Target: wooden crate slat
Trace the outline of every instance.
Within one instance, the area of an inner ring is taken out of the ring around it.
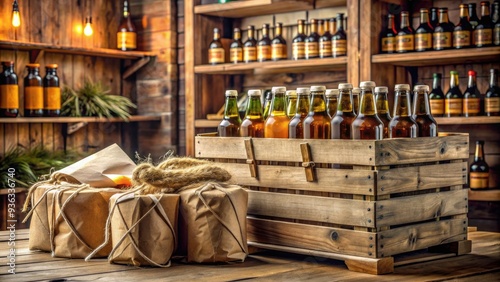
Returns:
[[[375,202],[361,201],[346,199],[323,197],[304,195],[254,191],[248,191],[249,195],[248,206],[248,214],[253,215],[276,217],[303,220],[340,224],[345,225],[367,227],[375,227]]]

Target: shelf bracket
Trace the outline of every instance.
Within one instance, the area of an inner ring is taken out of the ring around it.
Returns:
[[[44,50],[40,49],[33,49],[29,51],[30,61],[30,63],[38,63],[40,59],[44,54]]]
[[[69,124],[67,127],[66,135],[71,135],[78,131],[79,130],[89,124],[87,123],[89,122],[77,122],[79,123]]]
[[[140,59],[136,61],[124,71],[123,75],[123,79],[126,79],[132,75],[140,69],[145,65],[151,60],[151,57],[147,56],[146,57],[140,58]]]

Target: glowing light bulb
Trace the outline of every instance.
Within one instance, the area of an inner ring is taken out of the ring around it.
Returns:
[[[18,27],[21,25],[21,21],[19,9],[18,2],[17,0],[14,0],[13,4],[12,17],[12,26],[17,28]]]
[[[86,18],[86,21],[85,26],[83,31],[85,36],[91,36],[93,33],[92,22],[92,18],[90,17],[91,18]]]

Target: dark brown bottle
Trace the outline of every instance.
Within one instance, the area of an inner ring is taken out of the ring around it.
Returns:
[[[497,82],[498,74],[498,69],[490,69],[490,74],[489,87],[487,91],[486,90],[484,105],[485,103],[485,115],[490,116],[500,116],[500,89],[498,86],[498,80]]]
[[[257,59],[259,62],[268,61],[272,59],[271,56],[272,55],[271,40],[269,36],[269,24],[264,24],[262,28],[262,38],[258,41],[257,46]]]
[[[383,137],[384,139],[389,138],[388,128],[390,123],[392,119],[390,115],[388,95],[388,88],[384,86],[379,86],[381,87],[375,87],[375,98],[377,110],[377,115],[382,122],[383,124]]]
[[[353,110],[352,95],[352,84],[346,83],[342,83],[338,85],[339,89],[339,100],[338,105],[337,112],[335,116],[331,121],[331,139],[352,139],[352,123],[356,117],[356,115]]]
[[[304,29],[305,23],[305,21],[299,18],[298,23],[298,28],[297,35],[293,38],[292,43],[292,59],[296,60],[301,59],[305,59],[305,43],[306,37]]]
[[[374,140],[379,140],[383,139],[383,132],[384,126],[382,122],[377,115],[377,111],[375,102],[374,91],[375,83],[372,81],[364,81],[360,83],[361,93],[360,111],[358,115],[352,124],[352,133],[353,139]]]
[[[310,104],[310,92],[309,88],[297,88],[296,92],[297,92],[298,97],[297,99],[296,112],[295,116],[291,119],[288,126],[289,134],[289,138],[304,139],[304,130],[303,123],[304,119],[308,116]]]
[[[414,51],[414,34],[413,30],[410,25],[409,20],[409,13],[406,11],[402,11],[401,14],[401,21],[400,28],[396,37],[396,52],[398,53],[402,53]]]
[[[445,110],[444,117],[457,117],[462,115],[463,105],[463,95],[459,87],[459,80],[457,71],[450,71],[450,87],[445,96]]]
[[[469,174],[470,178],[469,185],[471,189],[485,189],[489,188],[489,166],[486,162],[484,156],[484,141],[478,140],[476,143],[476,148],[475,152],[474,161],[471,165]]]
[[[271,56],[272,60],[276,61],[279,60],[286,60],[287,58],[287,44],[285,39],[283,38],[282,33],[282,23],[277,23],[275,29],[275,36],[272,41],[271,44],[272,51]]]
[[[435,7],[431,7],[430,12],[430,24],[433,29],[434,30],[437,26],[439,22],[438,11],[439,8]]]
[[[500,45],[500,1],[494,1],[493,6],[492,16],[493,32],[493,45],[498,46]]]
[[[468,74],[468,86],[463,96],[463,116],[467,117],[480,115],[482,107],[481,106],[481,95],[477,87],[476,77],[477,75],[475,71],[469,69]]]
[[[395,15],[389,14],[387,16],[388,21],[387,24],[388,24],[387,28],[382,31],[380,35],[381,46],[380,47],[381,53],[395,53],[396,51],[396,40],[397,30],[395,25],[394,16]]]
[[[319,37],[320,37],[318,33],[318,20],[314,19],[313,18],[310,22],[310,32],[308,37],[306,38],[305,43],[305,58],[307,59],[318,58],[319,56]]]
[[[428,10],[423,7],[420,11],[420,23],[419,27],[415,30],[415,51],[425,51],[432,50],[432,37],[433,29],[430,24],[429,19]]]
[[[430,110],[429,99],[428,95],[429,91],[429,86],[425,85],[417,85],[414,87],[413,106],[413,119],[417,122],[418,126],[418,137],[434,137],[438,136],[438,127],[437,123],[432,116]]]
[[[214,28],[213,40],[211,42],[209,46],[208,53],[208,58],[209,64],[214,64],[212,65],[225,63],[225,51],[223,47],[222,43],[220,39],[220,32],[218,28]]]
[[[235,90],[226,90],[225,95],[226,99],[225,104],[224,116],[222,121],[218,126],[218,136],[223,137],[236,137],[240,136],[240,132],[239,132],[241,124],[241,119],[238,110],[237,100],[238,92]]]
[[[319,40],[319,57],[322,58],[332,57],[332,33],[330,32],[335,32],[334,28],[336,22],[333,18],[328,21],[329,20],[325,20],[326,26],[329,28],[325,28],[325,31]]]
[[[245,118],[241,123],[240,130],[240,136],[245,137],[251,137],[264,138],[264,121],[262,113],[261,98],[261,90],[249,90],[247,94],[249,98],[246,111]]]
[[[331,120],[334,117],[337,111],[338,103],[339,90],[337,89],[326,89],[325,93],[327,112]]]
[[[10,61],[3,61],[2,64],[3,70],[0,74],[0,117],[17,117],[19,113],[19,95],[18,78],[14,70],[14,62]]]
[[[449,21],[448,16],[448,8],[439,8],[439,23],[434,30],[433,39],[433,49],[437,50],[452,49],[452,41],[454,26],[454,24]]]
[[[303,123],[304,131],[304,139],[330,139],[331,133],[330,134],[331,126],[330,118],[327,112],[326,105],[325,96],[326,86],[311,86],[311,99],[309,111],[308,116],[304,119]]]
[[[445,96],[443,92],[441,87],[441,83],[442,75],[439,73],[433,73],[433,88],[429,96],[431,110],[431,114],[435,117],[442,117],[444,114],[444,102]]]
[[[359,113],[359,105],[361,89],[357,87],[354,87],[352,90],[352,96],[353,106],[353,110],[356,115]]]
[[[124,51],[131,50],[135,50],[137,45],[137,38],[136,27],[131,19],[128,2],[129,1],[125,0],[124,5],[122,18],[117,32],[117,48]]]
[[[393,117],[389,125],[389,138],[414,138],[418,137],[418,126],[414,119],[412,118],[410,100],[411,100],[410,93],[410,86],[407,84],[397,84],[395,87],[395,97],[394,106]]]
[[[347,37],[346,32],[345,32],[343,23],[344,21],[344,15],[343,13],[339,13],[338,12],[336,22],[337,20],[337,31],[333,34],[332,39],[332,57],[336,58],[337,57],[346,56],[347,54]]]
[[[476,7],[476,3],[470,3],[468,4],[469,12],[469,22],[474,30],[477,26],[479,23],[479,18],[477,15]]]
[[[243,62],[243,45],[241,39],[241,32],[239,28],[234,28],[233,35],[233,41],[230,46],[230,62],[233,63],[239,63]]]
[[[249,27],[248,25],[247,37],[248,37],[243,46],[243,58],[244,62],[253,62],[257,61],[257,42],[254,36],[255,36],[255,32],[254,27],[255,26],[251,25]]]
[[[481,1],[481,18],[473,33],[473,44],[477,47],[484,47],[491,46],[493,42],[493,26],[489,11],[490,3],[487,1]]]
[[[27,64],[28,73],[24,79],[24,117],[42,117],[43,115],[44,100],[43,99],[43,83],[42,78],[39,73],[40,64]]]
[[[469,22],[468,5],[466,4],[460,4],[460,19],[459,23],[455,27],[453,33],[453,47],[457,49],[465,48],[471,46],[472,30],[472,26]]]
[[[59,78],[57,74],[57,64],[47,64],[46,67],[46,74],[43,80],[44,88],[44,116],[49,117],[55,117],[60,116],[61,112],[61,94],[60,83]]]

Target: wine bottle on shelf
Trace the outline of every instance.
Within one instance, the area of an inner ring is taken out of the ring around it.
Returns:
[[[243,58],[244,62],[248,63],[249,62],[255,62],[257,59],[257,41],[255,38],[255,29],[253,25],[249,25],[251,26],[248,26],[247,36],[247,40],[244,42],[243,47]]]
[[[287,58],[287,44],[285,39],[283,38],[282,33],[282,23],[276,23],[275,32],[275,36],[271,42],[271,56],[272,60],[276,61],[279,60],[286,60]]]
[[[418,126],[418,137],[434,137],[438,136],[438,127],[437,123],[432,116],[430,112],[430,108],[428,95],[429,91],[429,85],[417,85],[414,87],[413,106],[413,119],[417,122]]]
[[[328,20],[324,20],[326,24],[327,22],[328,28],[325,28],[325,31],[319,40],[319,57],[322,58],[332,57],[332,36],[331,32],[335,32],[335,30],[336,20],[332,18],[332,19]]]
[[[484,103],[485,107],[484,111],[486,116],[500,116],[500,89],[498,86],[498,80],[497,82],[498,74],[498,69],[490,69],[490,74],[489,87],[487,91],[486,91]]]
[[[43,79],[44,89],[44,116],[51,117],[56,117],[60,116],[61,112],[61,96],[60,81],[57,72],[58,64],[46,64],[46,74]]]
[[[27,64],[28,73],[24,79],[24,117],[42,117],[44,104],[43,98],[43,81],[40,75],[39,70],[40,64]]]
[[[415,30],[415,51],[425,51],[432,50],[432,37],[433,29],[431,26],[429,21],[428,10],[423,7],[420,11],[420,23],[419,27]]]
[[[463,95],[459,87],[459,79],[457,71],[450,71],[450,87],[445,96],[445,110],[444,117],[457,117],[462,115],[463,111]]]
[[[332,55],[335,59],[335,57],[346,56],[347,54],[347,38],[346,31],[345,33],[343,22],[344,24],[344,15],[343,13],[339,13],[338,12],[336,22],[337,20],[337,30],[332,37]]]
[[[433,73],[433,81],[432,90],[429,96],[431,110],[431,114],[435,117],[442,117],[444,114],[444,100],[445,96],[442,90],[441,85],[442,74],[438,73]]]
[[[241,119],[238,110],[237,100],[238,92],[235,90],[226,90],[225,95],[226,99],[225,104],[224,116],[221,122],[218,127],[218,136],[223,137],[236,137],[240,136],[240,132],[239,132],[241,124]]]
[[[430,12],[430,24],[434,31],[439,22],[438,11],[439,8],[435,7],[431,7]]]
[[[220,33],[218,28],[214,28],[213,40],[211,42],[209,46],[208,53],[208,58],[209,64],[215,65],[216,64],[221,64],[225,63],[225,51],[223,47],[222,43],[220,39]]]
[[[311,19],[310,24],[310,32],[305,41],[305,58],[308,59],[317,58],[319,55],[319,37],[320,37],[318,33],[318,20],[315,19]]]
[[[453,33],[453,47],[457,49],[465,48],[471,46],[471,36],[473,31],[472,26],[469,22],[468,5],[466,4],[460,4],[460,19],[459,23],[455,27]]]
[[[479,17],[477,16],[476,3],[470,3],[468,4],[469,14],[469,22],[474,30],[479,23]]]
[[[414,43],[414,34],[413,30],[410,25],[409,20],[409,13],[406,11],[402,11],[401,14],[401,20],[400,29],[396,37],[396,52],[399,53],[403,53],[410,52],[414,51],[415,48]]]
[[[292,59],[294,60],[305,59],[305,42],[306,38],[305,31],[304,26],[305,28],[305,21],[302,19],[300,19],[296,22],[298,23],[297,28],[297,35],[293,38],[292,43]]]
[[[19,93],[18,78],[15,72],[14,67],[14,61],[2,61],[3,70],[0,74],[0,117],[17,117],[19,113]]]
[[[124,1],[123,13],[121,21],[118,28],[117,35],[117,49],[125,51],[132,50],[136,49],[137,42],[137,38],[136,27],[131,19],[128,0]]]
[[[500,1],[495,1],[492,5],[492,14],[493,34],[493,45],[498,46],[500,45]]]
[[[247,94],[249,98],[246,111],[245,118],[241,123],[240,130],[240,136],[245,137],[264,137],[264,121],[262,113],[261,98],[261,90],[250,89]]]
[[[380,34],[380,41],[381,45],[380,47],[381,53],[395,53],[396,51],[396,40],[397,30],[395,25],[394,16],[395,15],[389,14],[387,16],[387,28],[383,30]]]
[[[476,148],[474,158],[474,162],[470,165],[469,179],[470,177],[469,185],[471,189],[485,189],[489,188],[489,166],[486,162],[484,156],[484,141],[478,140],[476,143]]]
[[[448,14],[448,8],[439,8],[439,23],[434,31],[433,38],[433,49],[437,50],[452,49],[452,35],[454,28],[454,24],[449,21]]]
[[[493,42],[493,26],[489,11],[490,3],[487,1],[481,1],[481,18],[473,33],[473,40],[475,47],[484,47],[491,46]]]
[[[233,63],[239,63],[243,62],[243,45],[241,39],[241,32],[239,28],[234,28],[233,35],[233,41],[230,46],[230,62]]]
[[[476,72],[472,70],[468,70],[468,86],[463,96],[463,116],[467,117],[474,116],[478,116],[480,113],[482,108],[481,105],[481,94],[477,88],[476,77]]]
[[[260,62],[267,61],[271,60],[272,51],[271,46],[271,40],[269,36],[269,24],[264,24],[262,28],[262,38],[258,41],[257,46],[257,60]]]

